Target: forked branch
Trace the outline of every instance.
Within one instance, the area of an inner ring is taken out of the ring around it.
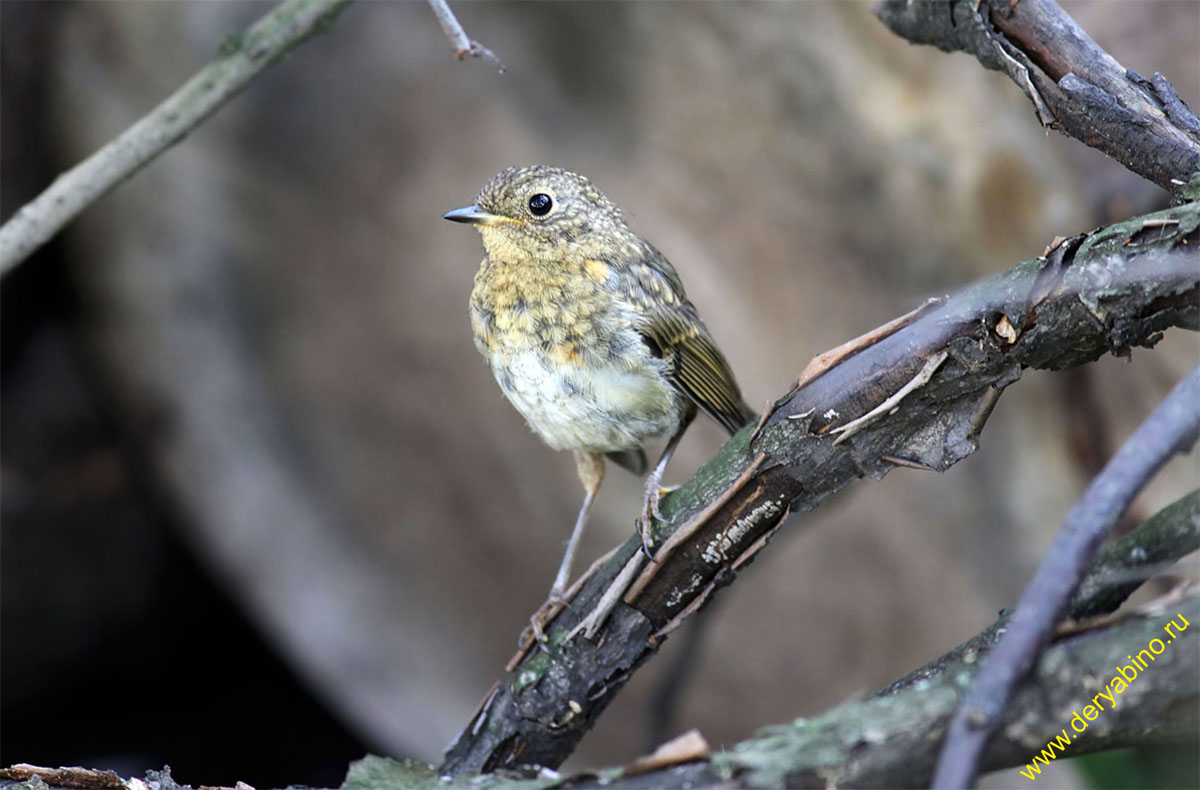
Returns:
[[[636,669],[679,624],[761,550],[789,512],[810,511],[831,494],[862,477],[880,477],[899,465],[944,470],[971,453],[1001,390],[1018,380],[1024,368],[1060,369],[1089,362],[1106,353],[1127,354],[1132,346],[1154,344],[1169,326],[1200,328],[1200,204],[1193,203],[1064,240],[1041,257],[977,284],[922,314],[917,320],[782,397],[757,426],[743,430],[663,504],[667,523],[656,523],[655,543],[672,546],[638,579],[595,642],[567,636],[590,612],[641,543],[631,538],[583,588],[550,629],[548,646],[519,657],[448,751],[440,772],[455,775],[529,765],[559,766]],[[838,444],[833,430],[871,412],[929,367],[929,361],[945,352],[946,358],[925,382],[846,441]],[[673,531],[688,537],[667,539]]]

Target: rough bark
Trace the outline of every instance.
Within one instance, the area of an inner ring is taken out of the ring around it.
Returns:
[[[678,764],[643,772],[619,767],[563,779],[547,772],[522,780],[500,774],[471,780],[470,787],[479,789],[564,787],[638,790],[642,788],[921,787],[928,784],[943,731],[954,713],[959,696],[969,685],[990,642],[940,659],[935,669],[903,688],[842,705],[821,715],[767,728],[736,746]],[[1167,623],[1200,623],[1200,593],[1194,592],[1161,612],[1132,615],[1099,629],[1077,632],[1053,644],[1041,657],[1005,713],[1003,726],[989,745],[983,765],[990,770],[1026,765],[1063,731],[1073,740],[1059,756],[1070,758],[1098,751],[1153,743],[1194,742],[1200,732],[1200,678],[1194,670],[1200,658],[1200,632],[1193,626],[1171,638],[1152,664],[1134,678],[1111,709],[1101,696],[1102,711],[1091,711],[1083,733],[1075,719],[1111,682],[1128,658],[1157,638],[1167,642]],[[396,786],[437,788],[437,777],[427,766],[374,759],[353,766],[343,790]]]
[[[972,639],[866,699],[847,703],[818,716],[768,728],[729,749],[647,767],[644,762],[567,777],[544,771],[528,778],[502,772],[445,785],[430,765],[370,757],[352,765],[342,790],[442,788],[468,785],[475,789],[572,787],[641,788],[705,788],[924,786],[928,782],[940,737],[964,689],[971,683],[982,657],[998,639],[1007,620],[1006,616]],[[1007,710],[1004,725],[986,753],[986,767],[993,769],[1025,765],[1075,719],[1131,655],[1157,637],[1167,641],[1166,622],[1200,623],[1200,592],[1167,597],[1123,618],[1102,617],[1067,627],[1044,655]],[[1103,709],[1061,756],[1070,757],[1102,750],[1168,740],[1194,741],[1200,731],[1200,677],[1193,670],[1200,658],[1200,629],[1189,627],[1166,643],[1153,665],[1132,682],[1112,710]],[[1193,491],[1103,549],[1070,609],[1075,618],[1103,615],[1116,609],[1139,584],[1166,565],[1200,548],[1200,491]],[[60,787],[76,790],[105,790],[123,785],[112,772],[16,766],[0,770],[0,786],[19,786],[33,790]],[[180,790],[166,770],[146,775],[147,785],[163,790]]]
[[[1059,241],[1043,258],[1024,262],[945,301],[906,327],[781,398],[756,427],[744,429],[664,504],[665,523],[655,524],[658,545],[677,529],[690,535],[668,552],[663,549],[615,611],[597,642],[567,637],[639,548],[631,539],[584,587],[550,630],[547,648],[530,652],[500,681],[448,751],[440,772],[455,775],[532,765],[559,766],[636,669],[684,618],[698,609],[718,587],[729,584],[791,512],[807,511],[857,478],[879,478],[899,464],[943,471],[975,450],[978,436],[1000,393],[1028,367],[1057,370],[1092,361],[1106,353],[1127,354],[1133,345],[1152,346],[1169,326],[1197,328],[1200,321],[1200,204],[1192,203]],[[946,357],[926,384],[846,442],[832,432],[885,401],[944,351]]]
[[[1084,32],[1053,0],[983,0],[979,3],[938,0],[880,0],[875,13],[891,31],[913,43],[934,45],[946,52],[961,51],[974,55],[985,68],[1005,72],[1032,100],[1040,122],[1105,153],[1135,173],[1164,188],[1177,198],[1194,199],[1200,186],[1200,122],[1160,73],[1149,80],[1123,67]]]

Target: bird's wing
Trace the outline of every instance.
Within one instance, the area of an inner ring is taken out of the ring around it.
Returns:
[[[641,318],[636,326],[654,353],[673,363],[668,374],[672,385],[688,397],[732,434],[753,418],[754,412],[745,405],[730,367],[701,320],[694,306],[686,299],[677,275],[663,257],[660,262],[635,264],[630,267],[636,287],[630,296],[639,304]]]

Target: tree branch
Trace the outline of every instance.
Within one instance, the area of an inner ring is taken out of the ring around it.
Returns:
[[[500,73],[504,73],[506,69],[494,52],[476,41],[470,39],[464,29],[451,10],[445,0],[428,0],[430,6],[438,20],[447,39],[455,51],[456,58],[461,61],[468,56],[476,58],[481,58],[497,67]]]
[[[509,776],[477,777],[468,784],[474,790],[564,787],[626,790],[683,788],[876,787],[921,787],[929,782],[940,737],[954,712],[958,697],[971,681],[989,641],[970,651],[942,657],[916,681],[864,700],[847,703],[817,716],[767,728],[748,740],[717,752],[644,773],[613,767],[567,778],[545,773],[521,782]],[[1065,729],[1073,739],[1062,756],[1073,757],[1104,750],[1164,742],[1193,742],[1200,733],[1200,678],[1194,670],[1200,659],[1200,630],[1190,626],[1172,640],[1149,668],[1130,683],[1111,710],[1107,704],[1082,734],[1071,728],[1074,719],[1130,660],[1153,639],[1167,637],[1166,625],[1181,616],[1194,626],[1200,622],[1200,592],[1194,592],[1168,609],[1129,616],[1098,629],[1075,632],[1052,645],[1040,658],[1004,714],[1003,727],[986,751],[985,765],[989,771],[1025,765]],[[343,790],[366,790],[385,786],[436,787],[436,775],[427,767],[412,763],[402,764],[374,759],[353,765]],[[468,783],[460,780],[449,787],[467,787]]]
[[[1091,361],[1108,352],[1127,354],[1132,345],[1153,345],[1168,326],[1200,327],[1200,204],[1193,203],[1067,239],[1041,257],[977,284],[926,313],[916,321],[781,398],[755,429],[744,429],[662,505],[667,523],[655,523],[656,560],[614,612],[598,642],[565,637],[589,612],[640,544],[631,538],[585,586],[551,628],[547,647],[523,657],[497,687],[448,751],[440,772],[455,775],[533,764],[559,766],[634,671],[655,651],[660,641],[762,548],[790,511],[811,511],[826,497],[863,476],[879,478],[898,465],[944,470],[971,453],[999,392],[1019,378],[1024,367],[1059,369]],[[831,430],[868,412],[909,381],[943,350],[949,356],[923,387],[849,440],[835,446]],[[688,538],[672,538],[673,551],[665,552],[667,535],[677,530]]]
[[[1075,620],[1082,620],[1114,611],[1151,575],[1189,553],[1200,550],[1200,489],[1196,489],[1160,511],[1138,527],[1120,538],[1105,544],[1098,554],[1092,569],[1079,586],[1068,608],[1069,616]]]
[[[943,746],[933,787],[970,787],[975,781],[983,751],[1017,685],[1051,637],[1055,625],[1090,566],[1096,552],[1140,490],[1171,457],[1192,447],[1200,433],[1200,365],[1193,369],[1128,440],[1094,480],[1068,515],[1024,593],[1000,643],[991,653],[953,719]]]
[[[822,786],[922,786],[929,780],[940,730],[948,723],[957,697],[1009,619],[1005,618],[959,647],[867,699],[845,704],[816,717],[769,729],[716,755],[694,750],[650,767],[641,759],[626,768],[608,768],[565,779],[549,771],[530,779],[494,775],[448,785],[440,783],[431,765],[369,757],[352,765],[342,790],[376,790],[383,787],[536,790],[553,787],[660,788]],[[1194,596],[1156,614],[1146,612],[1114,621],[1106,619],[1070,631],[1044,655],[1007,713],[1004,734],[988,748],[988,767],[1001,768],[1027,763],[1088,701],[1081,695],[1093,692],[1089,678],[1105,681],[1130,652],[1162,633],[1163,615],[1182,615],[1198,623],[1200,603]],[[1200,630],[1190,629],[1170,646],[1171,653],[1139,682],[1136,699],[1125,698],[1088,737],[1072,742],[1068,756],[1143,743],[1151,737],[1195,738],[1198,691],[1194,665],[1200,650]],[[1200,548],[1200,491],[1193,491],[1102,550],[1072,605],[1072,612],[1108,613],[1155,570]],[[76,790],[109,790],[124,784],[109,772],[16,765],[0,770],[0,780],[19,781],[32,790],[60,787]],[[163,772],[152,773],[161,790],[186,790]]]
[[[894,33],[916,44],[931,44],[945,51],[962,51],[974,55],[984,67],[1005,72],[1032,100],[1040,122],[1075,138],[1113,158],[1133,172],[1162,187],[1178,199],[1200,197],[1200,123],[1160,74],[1150,81],[1126,69],[1098,45],[1052,0],[951,0],[879,0],[875,14]]]
[[[218,58],[203,68],[178,90],[122,134],[57,179],[35,199],[21,208],[0,229],[0,277],[7,273],[44,244],[87,207],[175,144],[234,96],[244,89],[259,73],[313,35],[327,30],[350,0],[287,0],[246,30],[228,37],[221,45]]]

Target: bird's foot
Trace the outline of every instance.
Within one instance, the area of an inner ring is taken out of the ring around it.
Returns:
[[[635,523],[638,534],[641,539],[643,552],[647,558],[653,559],[653,553],[654,543],[651,531],[654,520],[664,520],[659,504],[662,496],[676,490],[679,486],[661,486],[656,483],[647,487],[641,512]]]
[[[654,516],[652,512],[644,512],[635,522],[635,529],[641,541],[642,553],[649,559],[653,559],[653,554],[654,542],[651,530]]]
[[[663,516],[658,506],[662,496],[673,492],[679,489],[680,485],[674,485],[664,486],[660,485],[658,488],[658,496],[655,497],[654,506],[654,514],[659,520],[663,520]]]
[[[616,546],[597,560],[573,583],[563,591],[556,593],[557,588],[552,588],[550,597],[530,619],[530,625],[523,630],[518,642],[518,650],[510,659],[505,668],[507,672],[512,672],[536,644],[548,650],[547,629],[569,604],[592,576],[596,574],[617,552],[621,546]],[[568,638],[573,638],[573,633]]]

